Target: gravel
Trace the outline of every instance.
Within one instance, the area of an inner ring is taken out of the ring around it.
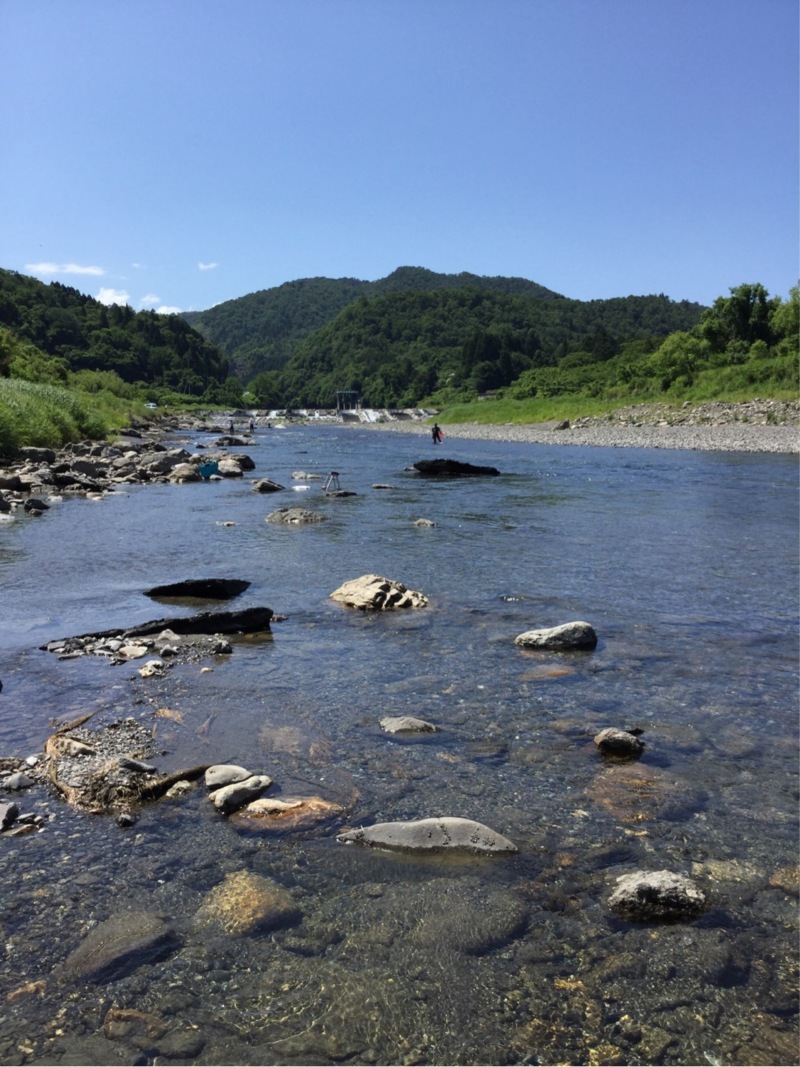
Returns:
[[[666,405],[642,405],[620,409],[610,415],[593,418],[579,418],[571,422],[486,424],[470,423],[444,425],[445,449],[448,438],[510,441],[553,445],[677,449],[778,453],[800,453],[800,401],[753,401],[740,404],[716,403],[671,408]],[[403,420],[371,424],[367,428],[430,435],[430,426],[425,422]]]

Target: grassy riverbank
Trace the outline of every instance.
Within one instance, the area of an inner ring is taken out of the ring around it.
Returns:
[[[101,440],[137,419],[145,419],[147,411],[143,402],[122,398],[106,391],[88,392],[52,385],[11,378],[0,378],[0,456],[10,456],[21,447],[32,446],[58,448],[68,443],[84,439]]]

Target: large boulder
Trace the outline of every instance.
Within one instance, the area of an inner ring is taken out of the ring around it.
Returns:
[[[640,870],[621,876],[617,880],[617,887],[608,899],[609,907],[622,916],[640,920],[665,920],[691,918],[699,914],[705,906],[706,898],[702,890],[689,877],[666,870],[656,871],[644,871]]]
[[[481,854],[518,852],[517,847],[508,839],[481,823],[457,817],[441,817],[405,822],[385,822],[349,831],[337,836],[337,842],[348,844],[358,844],[382,849],[415,853],[436,853],[444,851],[454,851]]]
[[[421,460],[412,465],[421,475],[432,477],[461,477],[496,476],[501,473],[495,467],[473,465],[469,463],[450,459]]]
[[[575,621],[550,628],[536,629],[519,634],[515,639],[515,643],[523,647],[546,650],[559,651],[574,651],[593,650],[597,644],[597,635],[589,622]]]
[[[427,598],[420,592],[410,590],[402,583],[373,574],[369,574],[346,582],[329,595],[332,600],[363,611],[383,611],[404,608],[424,608],[428,602]]]

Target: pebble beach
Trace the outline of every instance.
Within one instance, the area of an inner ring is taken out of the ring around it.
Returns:
[[[645,405],[623,408],[606,416],[577,418],[571,422],[482,424],[477,423],[443,424],[445,447],[448,438],[496,440],[564,446],[648,448],[775,453],[800,453],[800,401],[754,401],[738,404],[717,402],[675,409],[664,405]],[[430,435],[430,424],[400,420],[373,424],[368,428]]]

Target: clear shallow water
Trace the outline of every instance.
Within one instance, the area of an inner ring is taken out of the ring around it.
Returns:
[[[427,437],[307,426],[262,433],[251,449],[257,476],[311,488],[266,496],[251,492],[250,479],[198,485],[138,487],[98,502],[65,500],[40,517],[0,525],[0,755],[39,751],[51,721],[98,709],[100,722],[131,714],[157,729],[160,771],[202,762],[234,761],[271,774],[277,794],[316,793],[348,805],[351,825],[445,814],[480,819],[518,843],[520,855],[495,862],[431,863],[342,847],[328,830],[278,838],[244,836],[215,815],[201,793],[148,807],[133,830],[71,812],[42,793],[27,793],[20,807],[57,812],[43,834],[1,842],[5,891],[3,990],[46,979],[44,991],[17,996],[0,1008],[0,1062],[161,1063],[787,1063],[796,1061],[796,898],[768,883],[797,860],[798,478],[794,456],[556,447],[448,440],[437,453],[500,469],[499,478],[436,483],[403,470],[433,452]],[[140,622],[172,612],[141,595],[151,585],[204,575],[246,578],[253,584],[232,606],[266,605],[284,616],[268,642],[242,641],[208,673],[181,664],[160,681],[94,660],[60,661],[37,648],[53,638]],[[182,941],[166,958],[110,984],[57,986],[49,976],[94,922],[133,907],[159,911],[180,927]],[[293,893],[303,920],[262,936],[209,938],[190,919],[226,875],[243,869],[273,880]],[[696,923],[654,928],[619,922],[605,906],[616,876],[639,867],[692,873],[710,895],[710,910]],[[430,597],[425,611],[369,617],[340,608],[328,596],[341,582],[370,571],[395,578]],[[590,739],[604,725],[643,727],[649,792],[603,765]],[[580,618],[592,622],[601,640],[594,654],[571,657],[525,652],[513,645],[518,632]],[[102,1025],[109,1005],[156,1013],[184,1036],[178,1045],[109,1038]],[[442,731],[421,741],[392,741],[377,725],[386,714],[419,714]],[[292,529],[264,522],[269,511],[296,504],[326,513],[326,523]],[[357,497],[325,499],[319,482],[292,482],[291,472],[334,470]],[[181,724],[152,716],[163,705],[181,711]]]

